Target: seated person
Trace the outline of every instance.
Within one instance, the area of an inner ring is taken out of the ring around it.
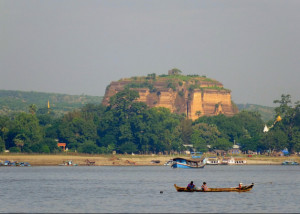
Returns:
[[[195,189],[195,184],[194,186],[193,181],[192,181],[188,184],[187,189],[190,190]]]
[[[206,182],[203,182],[203,185],[201,187],[203,191],[207,191],[208,189],[207,184],[206,186]]]
[[[237,188],[242,189],[243,185],[242,183],[239,183],[239,187]]]

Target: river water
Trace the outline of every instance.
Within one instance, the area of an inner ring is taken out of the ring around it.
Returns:
[[[243,166],[207,166],[203,169],[173,169],[168,166],[90,166],[65,167],[61,166],[45,167],[0,167],[0,181],[1,185],[0,196],[0,212],[11,213],[91,213],[218,213],[295,213],[300,211],[300,166],[275,166],[267,165],[261,166],[245,165]],[[207,193],[201,193],[176,192],[173,185],[186,186],[192,179],[197,186],[201,186],[202,182],[206,181],[209,187],[228,187],[237,186],[240,181],[246,184],[255,183],[254,187],[250,192],[240,193],[235,192]]]

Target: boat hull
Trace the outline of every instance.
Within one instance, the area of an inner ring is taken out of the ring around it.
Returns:
[[[175,162],[177,163],[173,163],[171,167],[174,168],[182,168],[187,169],[200,168],[204,168],[205,164],[200,165],[196,166],[191,166],[184,163],[179,163]]]
[[[299,165],[299,163],[294,161],[285,161],[281,164],[284,165]]]
[[[204,191],[201,189],[190,189],[192,190],[185,188],[187,187],[180,187],[175,184],[174,185],[175,189],[179,192],[247,192],[251,190],[253,188],[254,184],[253,182],[252,184],[247,186],[243,186],[241,189],[237,187],[223,188],[209,188],[208,190]]]
[[[173,164],[170,166],[173,168],[182,168],[186,169],[199,168],[204,168],[204,167],[206,163],[203,159],[195,158],[190,159],[182,158],[178,157],[173,159]]]

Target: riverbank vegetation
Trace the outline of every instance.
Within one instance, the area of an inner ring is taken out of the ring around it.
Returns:
[[[28,113],[21,112],[10,115],[0,115],[0,151],[8,150],[15,153],[57,153],[62,151],[56,144],[63,141],[70,152],[74,152],[90,154],[110,154],[114,152],[122,154],[174,154],[189,149],[205,152],[217,149],[226,151],[232,148],[234,144],[238,144],[243,152],[253,151],[263,153],[281,151],[286,148],[291,153],[300,152],[300,102],[292,104],[290,95],[282,95],[280,100],[273,101],[280,106],[275,108],[276,115],[267,124],[269,131],[263,132],[265,124],[258,112],[243,111],[231,117],[221,115],[209,117],[205,116],[193,121],[186,119],[184,114],[180,115],[171,113],[169,109],[163,108],[150,108],[143,103],[134,101],[139,97],[138,92],[127,89],[111,97],[108,107],[98,104],[89,104],[60,116],[56,114],[55,110],[50,108],[45,111],[40,111],[31,104]],[[190,144],[194,147],[185,147]],[[282,120],[276,120],[280,116]]]

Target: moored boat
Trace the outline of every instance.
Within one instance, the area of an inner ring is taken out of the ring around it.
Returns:
[[[75,164],[71,161],[73,160],[69,160],[67,161],[63,161],[63,163],[61,164],[58,165],[60,166],[77,166],[77,164]]]
[[[168,166],[173,164],[173,159],[171,159],[169,160],[163,164],[166,166]]]
[[[194,189],[187,189],[187,187],[180,187],[175,184],[174,185],[175,189],[179,192],[247,192],[251,190],[253,188],[254,184],[253,182],[251,185],[247,185],[240,187],[242,188],[237,187],[221,188],[209,188],[205,191],[201,189],[196,188]]]
[[[246,159],[237,157],[233,158],[235,157],[224,157],[221,162],[220,164],[223,165],[243,165],[247,163]]]
[[[282,161],[282,165],[299,165],[299,163],[295,161],[289,160],[287,160],[283,162]]]
[[[7,161],[2,162],[4,161],[0,161],[0,166],[32,166],[27,162],[23,162],[13,161],[5,160]]]
[[[216,157],[208,157],[206,163],[208,165],[219,165],[220,164],[220,160]]]
[[[221,162],[221,165],[233,165],[235,163],[235,159],[232,157],[224,157]]]
[[[173,168],[187,168],[185,169],[192,168],[204,168],[204,167],[206,163],[202,160],[204,159],[192,158],[193,159],[180,158],[178,157],[173,159],[173,164],[170,166]]]

